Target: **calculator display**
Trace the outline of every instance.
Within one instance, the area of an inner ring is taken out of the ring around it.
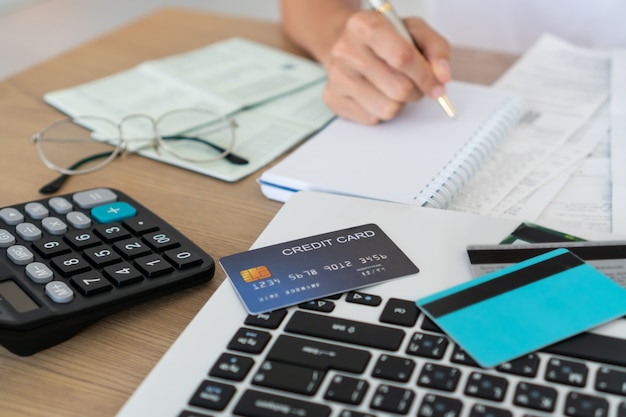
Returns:
[[[39,307],[19,286],[12,281],[6,281],[4,282],[0,282],[0,302],[4,301],[10,305],[16,312],[23,313],[35,310]]]

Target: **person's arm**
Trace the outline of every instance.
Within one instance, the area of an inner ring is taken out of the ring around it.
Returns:
[[[444,85],[451,77],[448,63],[449,47],[447,41],[429,27],[421,18],[409,18],[404,21],[422,53],[398,34],[384,17],[374,10],[360,10],[360,0],[281,0],[282,27],[287,36],[295,43],[307,51],[328,70],[328,80],[323,99],[331,109],[340,116],[370,125],[395,117],[406,103],[418,99],[424,94],[434,98],[441,96],[445,91]]]

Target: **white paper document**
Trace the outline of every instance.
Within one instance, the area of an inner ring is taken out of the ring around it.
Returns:
[[[611,136],[610,134],[611,158],[612,198],[612,231],[615,233],[626,233],[626,50],[617,50],[612,52],[611,104]]]
[[[602,137],[602,126],[580,138],[580,131],[587,127],[594,116],[606,101],[609,93],[610,59],[606,53],[574,46],[550,35],[545,35],[496,82],[495,86],[521,95],[530,108],[529,121],[516,128],[496,151],[474,179],[466,186],[450,208],[456,210],[496,216],[504,215],[529,219],[526,215],[541,212],[554,196],[544,193],[542,200],[530,198],[531,194],[556,176],[571,173],[571,169],[593,151]],[[525,210],[523,205],[533,203],[531,210]]]

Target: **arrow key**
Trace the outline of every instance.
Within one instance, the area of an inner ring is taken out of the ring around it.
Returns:
[[[321,312],[329,313],[333,311],[335,307],[335,303],[331,301],[326,300],[322,299],[314,300],[308,302],[302,303],[298,305],[300,308],[314,311]]]

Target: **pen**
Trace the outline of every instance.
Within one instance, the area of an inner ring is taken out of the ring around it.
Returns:
[[[380,13],[385,16],[399,34],[417,47],[416,43],[388,0],[369,0],[370,5]],[[437,98],[437,101],[449,117],[452,118],[455,116],[455,112],[447,96],[445,94]]]

